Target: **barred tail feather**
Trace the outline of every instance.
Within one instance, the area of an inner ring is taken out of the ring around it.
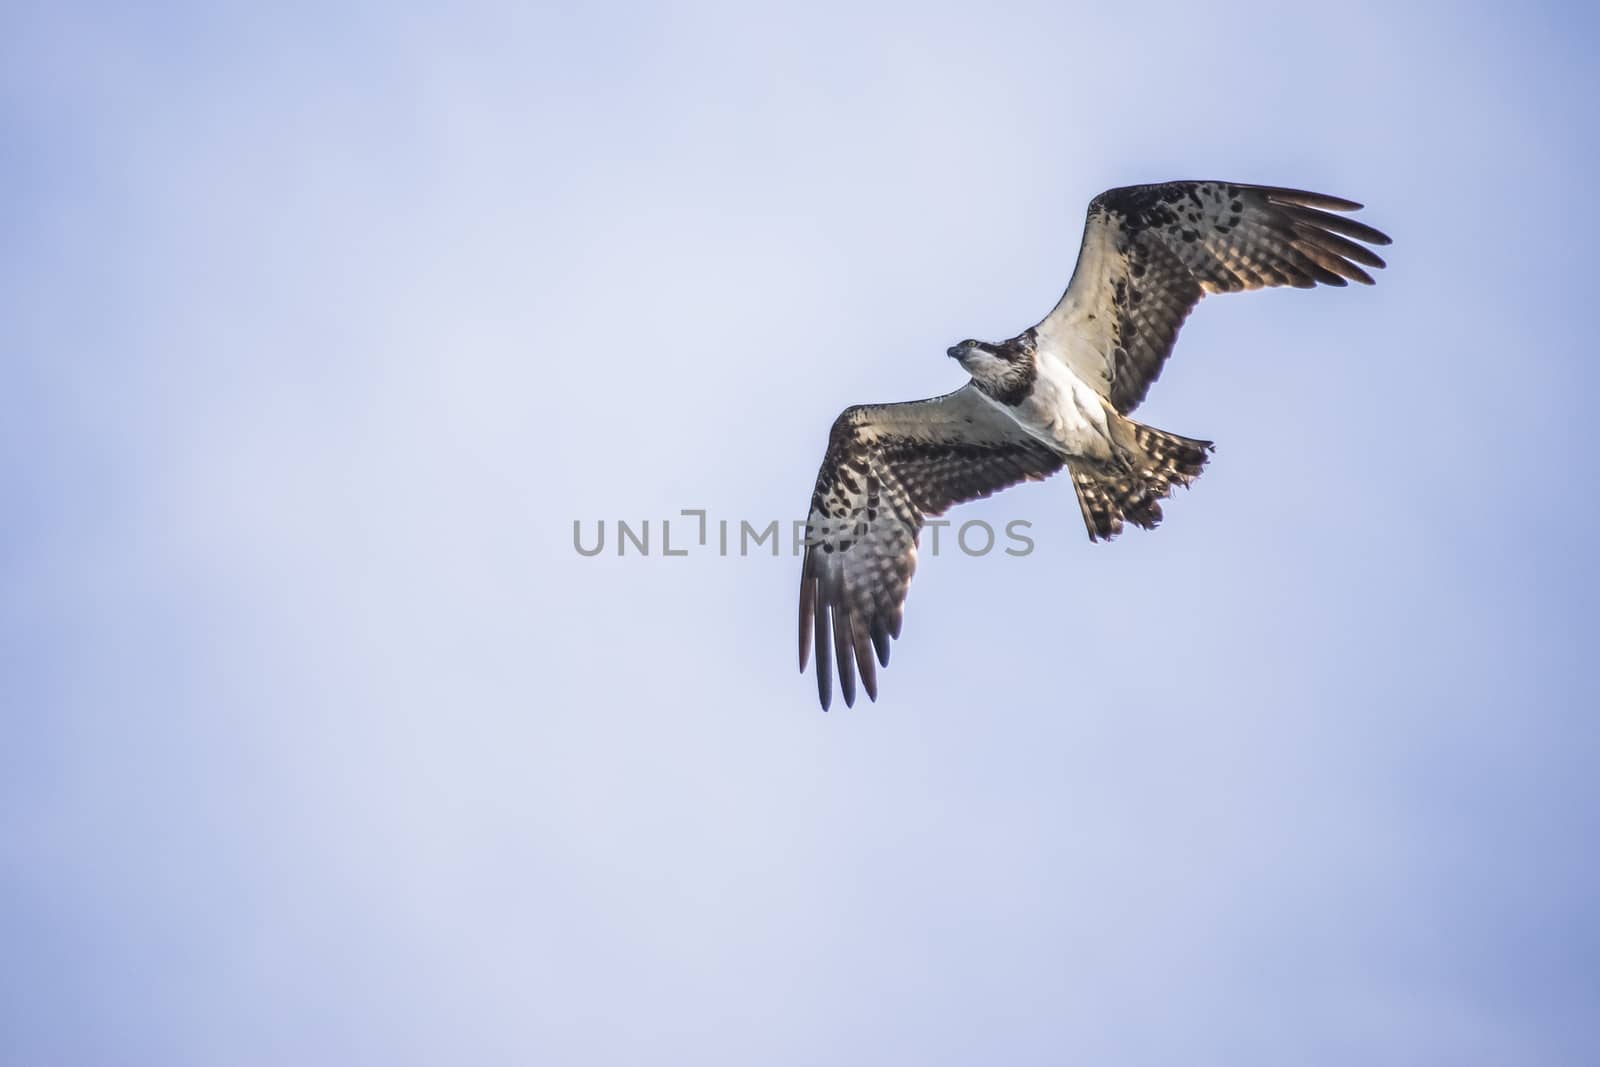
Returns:
[[[1122,532],[1125,522],[1151,530],[1164,518],[1160,501],[1170,495],[1174,486],[1188,486],[1202,471],[1213,447],[1211,442],[1182,437],[1118,416],[1112,422],[1113,435],[1120,452],[1120,463],[1104,464],[1075,459],[1068,463],[1091,541],[1108,540]]]

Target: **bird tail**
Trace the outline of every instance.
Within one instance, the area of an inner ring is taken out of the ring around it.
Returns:
[[[1108,540],[1120,534],[1126,521],[1150,530],[1159,524],[1163,516],[1159,501],[1169,496],[1176,485],[1188,486],[1202,472],[1213,446],[1211,442],[1183,437],[1112,414],[1108,423],[1117,454],[1116,461],[1106,462],[1077,458],[1067,461],[1091,541]]]

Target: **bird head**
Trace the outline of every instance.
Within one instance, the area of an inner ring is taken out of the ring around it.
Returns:
[[[948,349],[947,354],[958,361],[977,383],[1000,387],[1013,381],[1026,364],[1031,363],[1031,353],[1022,345],[1012,342],[995,344],[968,339]]]

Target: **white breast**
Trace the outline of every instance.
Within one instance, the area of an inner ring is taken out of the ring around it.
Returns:
[[[1041,352],[1036,356],[1037,376],[1030,397],[1014,408],[997,404],[1029,433],[1067,455],[1109,460],[1113,454],[1107,425],[1108,415],[1105,400],[1055,356]]]

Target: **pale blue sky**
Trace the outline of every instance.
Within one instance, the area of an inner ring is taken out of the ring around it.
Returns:
[[[1578,1064],[1600,1047],[1600,785],[1595,784],[1593,366],[1594,20],[1499,5],[969,5],[616,8],[374,5],[10,7],[0,37],[0,493],[0,1060],[7,1064],[1406,1064]],[[1190,175],[1295,185],[1359,199],[1395,241],[1378,288],[1254,294],[1200,307],[1141,418],[1219,444],[1213,465],[1157,532],[1089,545],[1067,483],[1027,486],[954,515],[1034,522],[1033,556],[925,560],[879,703],[823,715],[793,662],[796,560],[578,558],[573,518],[801,517],[830,421],[847,403],[922,397],[960,384],[944,347],[1035,322],[1067,281],[1087,200],[1106,186]]]

